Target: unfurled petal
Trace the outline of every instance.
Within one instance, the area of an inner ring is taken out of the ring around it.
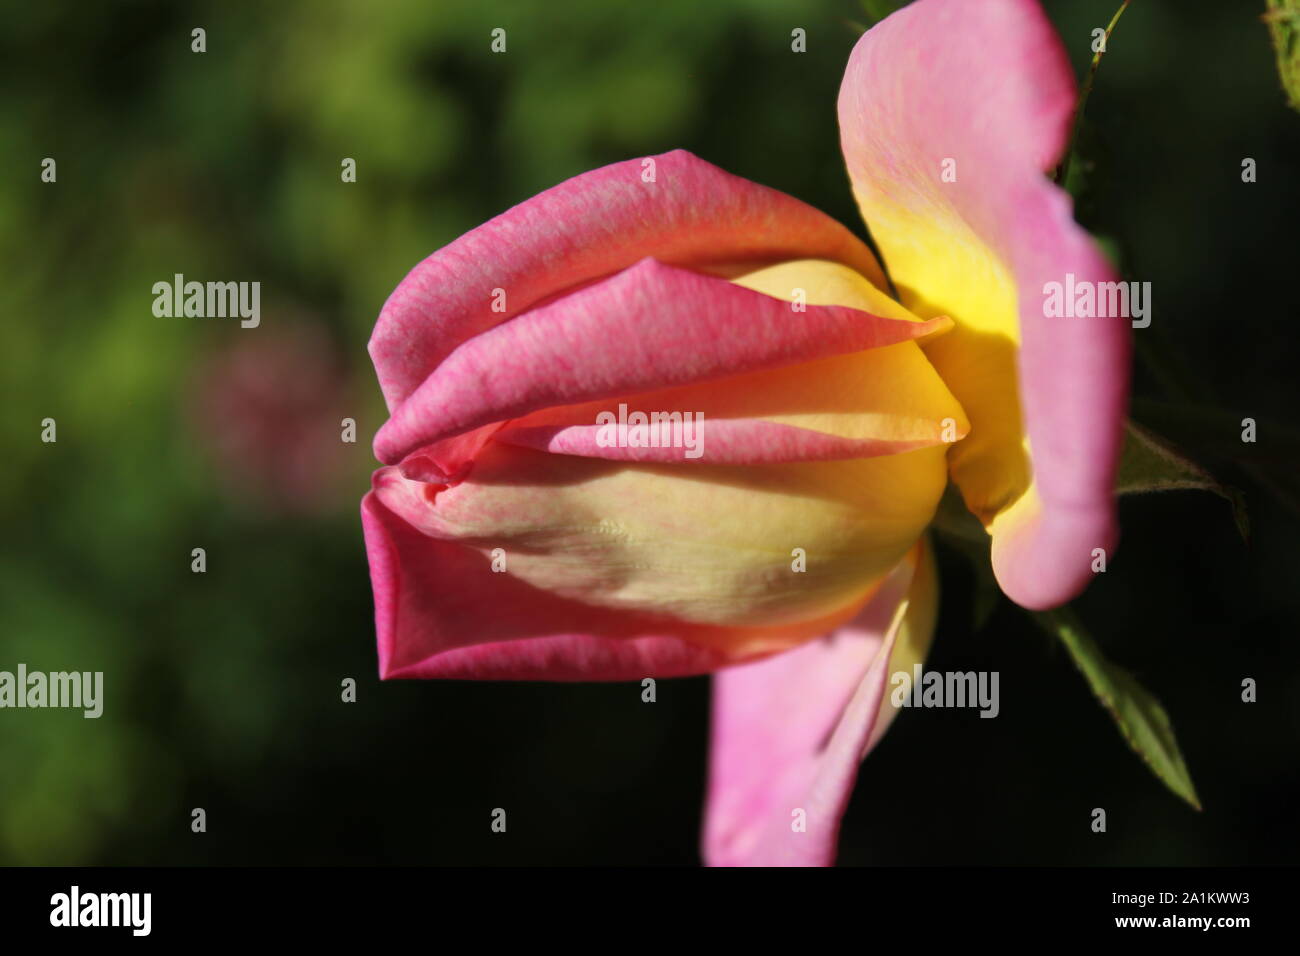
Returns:
[[[885,692],[889,675],[922,659],[932,636],[937,595],[933,564],[926,545],[918,545],[898,566],[855,619],[833,633],[781,655],[719,672],[714,678],[713,722],[709,788],[703,837],[705,861],[713,865],[827,865],[834,860],[840,823],[862,760],[896,714]]]
[[[717,265],[811,257],[842,261],[876,283],[882,281],[878,265],[867,247],[839,223],[794,198],[727,173],[683,150],[617,163],[577,176],[521,203],[437,251],[413,269],[387,300],[372,336],[370,350],[390,411],[400,405],[458,345],[554,296],[622,270],[646,258],[702,270]]]
[[[1090,579],[1094,548],[1112,548],[1115,537],[1113,482],[1120,447],[1129,368],[1129,321],[1126,317],[1058,318],[1045,314],[1045,289],[1050,282],[1101,283],[1115,278],[1094,243],[1073,221],[1069,198],[1043,176],[1064,150],[1076,94],[1071,68],[1057,36],[1035,0],[919,0],[871,29],[854,49],[838,101],[842,141],[856,197],[905,305],[919,317],[949,315],[958,323],[952,332],[926,347],[926,353],[969,415],[972,431],[950,454],[953,476],[970,508],[993,534],[993,560],[999,581],[1012,598],[1031,608],[1058,604],[1077,594]]]

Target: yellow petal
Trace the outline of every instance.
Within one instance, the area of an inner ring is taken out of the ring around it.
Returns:
[[[1016,365],[1019,336],[1016,287],[1012,276],[986,245],[960,223],[945,219],[941,230],[930,219],[875,196],[865,210],[877,235],[889,236],[888,261],[901,298],[917,316],[948,315],[956,321],[956,328],[923,346],[927,357],[960,401],[975,428],[949,452],[951,470],[968,506],[986,524],[1025,493],[1032,478],[1026,438],[1023,432]]]

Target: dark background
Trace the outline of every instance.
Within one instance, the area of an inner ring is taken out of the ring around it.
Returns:
[[[630,3],[303,2],[13,4],[0,15],[0,224],[4,462],[0,467],[0,669],[104,670],[105,716],[50,710],[0,711],[0,861],[11,863],[694,863],[705,780],[708,679],[661,681],[656,705],[642,704],[639,686],[378,682],[371,597],[356,507],[374,464],[368,444],[384,413],[364,346],[383,299],[415,262],[469,228],[562,179],[608,162],[682,146],[731,171],[799,196],[862,232],[839,153],[834,99],[864,12],[848,0]],[[1246,494],[1253,534],[1243,543],[1223,499],[1190,491],[1124,501],[1122,548],[1076,608],[1111,658],[1137,673],[1167,706],[1205,809],[1198,814],[1169,793],[1128,749],[1060,647],[1005,599],[982,628],[972,626],[972,575],[957,553],[941,552],[944,594],[931,668],[1001,671],[1002,716],[990,722],[969,711],[907,711],[864,766],[842,834],[842,863],[1218,864],[1296,862],[1300,795],[1294,393],[1300,115],[1285,107],[1258,2],[1134,2],[1114,35],[1086,116],[1078,217],[1118,253],[1127,277],[1153,283],[1154,324],[1138,333],[1137,418],[1166,431]],[[262,327],[244,331],[234,320],[155,319],[151,286],[178,273],[262,282]],[[1062,0],[1046,4],[1082,76],[1093,28],[1107,24],[1118,0]],[[1257,444],[1238,441],[1243,416],[1260,421]],[[339,442],[341,417],[357,418],[358,444]],[[490,833],[491,808],[508,809],[509,833]],[[508,54],[489,53],[489,32],[507,28]],[[208,573],[190,573],[191,548],[207,548]],[[58,160],[58,184],[38,180],[43,157]],[[1109,832],[1090,832],[1091,808],[1107,808]],[[1243,677],[1259,681],[1259,703],[1240,702]],[[190,808],[207,810],[208,833],[190,832]],[[790,53],[792,28],[807,29],[808,53]],[[357,183],[340,183],[341,158],[357,159]],[[39,441],[44,417],[58,420],[58,444]],[[342,678],[358,680],[358,703],[340,702]],[[1258,183],[1241,183],[1242,158],[1258,160]],[[190,53],[193,27],[207,29],[207,53]]]

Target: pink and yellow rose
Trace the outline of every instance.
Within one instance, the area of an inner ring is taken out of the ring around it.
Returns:
[[[838,826],[861,760],[890,722],[886,677],[924,658],[933,630],[938,589],[925,532],[949,481],[990,534],[993,570],[1006,594],[1029,609],[1059,605],[1087,586],[1094,550],[1115,545],[1114,481],[1127,388],[1129,339],[1125,321],[1045,318],[1041,290],[1051,281],[1111,281],[1111,268],[1072,217],[1070,198],[1043,176],[1064,150],[1075,101],[1075,83],[1061,44],[1035,0],[920,0],[867,31],[851,55],[838,100],[842,145],[854,194],[889,269],[897,300],[872,252],[846,228],[792,197],[728,174],[683,150],[615,164],[563,182],[473,230],[418,264],[385,303],[369,347],[391,415],[374,440],[381,467],[362,505],[384,678],[628,680],[715,672],[713,746],[703,849],[709,863],[825,864],[833,860]],[[690,459],[679,448],[601,440],[601,413],[617,408],[703,413],[704,454]]]

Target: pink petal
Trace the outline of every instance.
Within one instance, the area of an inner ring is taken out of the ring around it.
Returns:
[[[601,445],[598,441],[599,426],[544,426],[525,428],[507,428],[497,433],[496,440],[555,453],[628,461],[674,463],[745,464],[852,459],[897,454],[943,443],[939,424],[935,422],[933,438],[913,440],[897,440],[843,437],[796,426],[753,419],[711,419],[702,427],[707,429],[707,455],[692,459],[684,456],[683,447],[664,444],[654,448],[647,437],[643,445]]]
[[[909,606],[909,590],[932,571],[920,545],[897,568],[856,618],[835,632],[780,655],[721,671],[714,678],[713,723],[709,789],[704,834],[704,856],[710,865],[829,865],[835,857],[839,826],[863,758],[880,735],[892,711],[882,707],[892,653]],[[793,825],[798,809],[806,814],[806,832],[797,832]],[[914,599],[933,603],[933,590]]]
[[[844,262],[883,288],[883,279],[871,251],[839,223],[792,197],[729,174],[687,152],[678,150],[653,157],[656,181],[643,182],[644,159],[628,160],[579,175],[527,200],[445,246],[414,268],[387,300],[370,341],[370,350],[390,411],[406,399],[459,344],[557,294],[626,268],[646,257],[699,268],[748,261],[819,258]],[[507,310],[493,313],[494,289],[505,289]]]
[[[536,589],[508,574],[492,573],[489,562],[475,550],[421,534],[383,505],[373,491],[362,499],[362,519],[374,595],[380,678],[443,678],[578,681],[585,680],[630,680],[703,674],[747,658],[725,652],[729,629],[653,621],[645,617],[578,604]],[[780,630],[783,635],[816,634],[842,623],[857,611],[854,607],[829,619]]]
[[[995,572],[1007,595],[1031,609],[1056,605],[1078,594],[1091,578],[1092,549],[1113,547],[1116,535],[1114,488],[1127,394],[1131,345],[1128,319],[1046,318],[1043,286],[1073,273],[1078,281],[1112,281],[1114,274],[1088,235],[1073,222],[1070,198],[1043,176],[1065,147],[1075,99],[1074,75],[1059,39],[1035,0],[919,0],[868,31],[852,54],[840,94],[839,109],[845,158],[863,209],[889,212],[888,228],[869,221],[905,301],[916,314],[949,313],[958,327],[940,346],[948,356],[980,344],[962,325],[981,318],[964,310],[958,288],[996,281],[989,268],[972,250],[982,245],[1014,278],[1019,318],[1019,402],[1031,450],[1033,487],[1009,487],[1004,500],[987,500],[971,505],[991,526]],[[978,376],[988,365],[967,352],[962,358],[975,384],[966,390],[934,352],[931,357],[970,416],[971,436],[953,456],[970,455],[992,434],[1002,435],[1001,462],[967,460],[968,471],[954,465],[954,476],[972,504],[966,475],[987,476],[994,467],[1012,472],[1023,455],[1018,433],[984,414],[978,393],[1001,387]],[[921,275],[899,275],[893,256],[906,261],[909,248],[941,249],[946,234],[948,252],[932,254],[934,287]],[[940,181],[940,163],[949,156],[959,162],[957,182]],[[1017,514],[995,520],[1020,497]],[[899,224],[916,220],[916,228],[902,235]]]
[[[848,307],[807,305],[806,312],[794,313],[791,304],[721,279],[646,259],[618,274],[498,326],[459,346],[392,414],[375,438],[375,453],[381,460],[394,465],[418,449],[422,457],[440,460],[454,472],[462,462],[435,446],[440,440],[547,407],[693,383],[915,340],[947,329],[951,323],[941,318],[920,322],[880,317]]]

